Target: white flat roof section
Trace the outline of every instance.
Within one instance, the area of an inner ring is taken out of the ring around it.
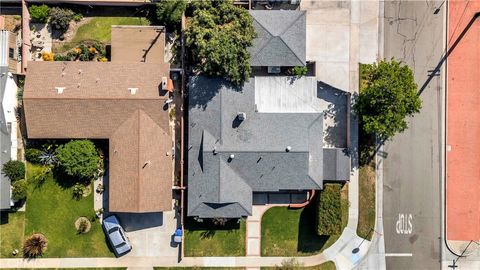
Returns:
[[[315,77],[304,77],[298,78],[294,76],[271,76],[267,77],[257,76],[255,79],[255,102],[258,112],[265,113],[314,113],[323,112],[326,108],[325,104],[322,104],[322,100],[317,97],[317,82]]]

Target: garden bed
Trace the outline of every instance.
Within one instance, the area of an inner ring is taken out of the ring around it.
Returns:
[[[245,256],[246,252],[245,242],[246,232],[246,227],[244,219],[239,224],[235,219],[228,222],[223,226],[214,225],[206,220],[201,223],[189,218],[185,222],[185,239],[184,243],[185,247],[185,256],[189,257],[204,256]]]

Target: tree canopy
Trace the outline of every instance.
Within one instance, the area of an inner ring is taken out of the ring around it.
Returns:
[[[92,141],[86,140],[73,140],[63,145],[59,146],[56,151],[56,156],[61,166],[68,175],[80,178],[89,180],[98,172],[100,159],[97,151]]]
[[[175,25],[181,22],[182,15],[185,10],[187,6],[187,0],[164,0],[156,4],[156,12],[157,18],[160,23],[167,25]]]
[[[251,72],[250,61],[250,55],[246,48],[252,45],[252,41],[256,35],[253,25],[253,21],[250,15],[246,9],[233,5],[232,1],[193,1],[193,17],[189,18],[186,31],[186,43],[190,50],[193,64],[196,64],[200,71],[206,75],[224,77],[236,85],[240,85],[249,78]]]
[[[383,60],[378,63],[370,64],[363,64],[361,67],[361,86],[360,93],[354,108],[359,116],[363,131],[367,134],[375,134],[380,140],[386,140],[394,136],[396,133],[404,131],[408,126],[406,117],[411,116],[420,111],[421,107],[421,100],[418,94],[417,85],[414,80],[413,73],[409,66],[405,65],[394,59],[390,61]]]

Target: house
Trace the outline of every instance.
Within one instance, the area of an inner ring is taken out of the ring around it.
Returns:
[[[203,218],[237,218],[251,215],[253,204],[275,203],[276,198],[283,196],[291,199],[287,203],[305,200],[306,191],[323,189],[323,181],[345,181],[349,179],[350,169],[350,160],[345,149],[324,149],[322,144],[323,136],[323,113],[305,113],[267,112],[259,111],[258,96],[258,86],[265,85],[262,81],[270,78],[256,77],[247,82],[240,89],[219,78],[193,77],[189,84],[188,175],[188,216]],[[310,77],[304,80],[315,79]]]
[[[163,61],[163,51],[165,39],[163,27],[137,26],[113,29],[114,37],[121,32],[134,35],[139,39],[120,38],[112,40],[112,52],[116,51],[115,46],[127,47],[131,41],[131,54],[137,56],[145,53],[144,49],[154,46],[151,54],[161,56],[160,60],[145,61],[132,61],[131,55],[113,53],[112,62],[33,62],[29,63],[24,95],[24,107],[28,138],[49,138],[53,139],[74,138],[109,139],[108,187],[108,212],[132,212],[139,213],[168,211],[172,209],[173,157],[172,149],[173,143],[172,133],[169,125],[168,106],[164,103],[168,98],[167,92],[162,89],[162,84],[169,75],[169,64]]]
[[[14,75],[16,71],[16,64],[11,53],[16,51],[14,51],[15,46],[12,45],[12,33],[4,30],[0,30],[0,144],[1,148],[0,159],[0,166],[9,161],[17,159],[17,122],[15,112],[17,105],[17,100],[16,96],[17,92],[17,86],[15,82]],[[12,204],[11,199],[11,187],[10,179],[0,172],[0,209],[10,209]]]
[[[313,190],[322,190],[324,181],[348,181],[350,176],[350,158],[345,148],[323,148],[324,117],[317,94],[317,82],[314,77],[258,76],[251,78],[240,87],[233,86],[221,78],[200,77],[192,77],[188,85],[189,96],[188,101],[188,190],[187,215],[199,218],[238,218],[252,215],[252,206],[256,204],[299,203],[308,199],[307,192]],[[268,69],[268,73],[279,73],[282,67],[306,66],[305,54],[306,19],[304,11],[266,11],[250,11],[257,34],[252,46],[249,50],[251,54],[251,67],[259,69]]]
[[[250,13],[253,19],[253,23],[257,36],[253,41],[253,45],[249,50],[251,57],[250,66],[260,68],[268,68],[269,73],[280,73],[280,67],[306,66],[306,12],[297,10],[251,10]]]
[[[2,58],[0,59],[2,62],[2,66],[8,66],[8,71],[12,73],[12,74],[16,74],[20,73],[19,49],[18,50],[17,42],[21,42],[17,34],[7,30],[0,30],[0,48],[2,51]]]

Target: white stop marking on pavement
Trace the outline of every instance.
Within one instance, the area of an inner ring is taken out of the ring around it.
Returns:
[[[413,229],[413,223],[412,225],[413,218],[412,214],[406,214],[400,213],[398,219],[396,223],[396,233],[399,234],[404,234],[408,235],[412,233]]]

